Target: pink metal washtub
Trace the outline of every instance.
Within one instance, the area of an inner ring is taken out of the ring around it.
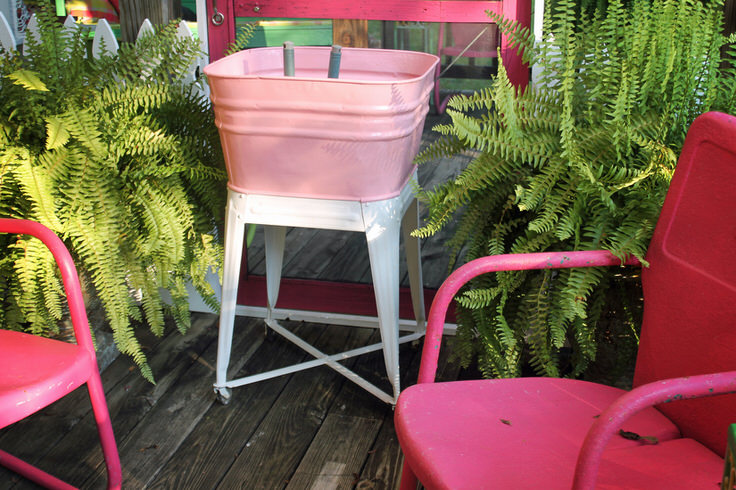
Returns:
[[[291,61],[281,48],[260,48],[236,53],[205,67],[229,176],[221,309],[215,389],[219,400],[225,404],[231,399],[231,388],[320,365],[330,366],[387,403],[395,403],[400,390],[398,344],[424,336],[424,310],[419,241],[409,233],[418,226],[417,206],[409,181],[417,179],[413,159],[419,146],[438,57],[420,52],[347,48],[342,51],[339,78],[329,78],[330,47],[299,47],[294,50],[294,76],[283,75],[291,70]],[[294,226],[361,232],[366,236],[378,314],[378,318],[276,309],[287,226]],[[266,325],[316,358],[311,361],[237,379],[227,379],[236,308],[239,314],[264,317]],[[284,318],[340,324],[368,326],[378,321],[382,342],[327,356],[277,323]],[[264,225],[266,264],[267,308],[235,307],[243,243],[243,230],[247,223]],[[359,376],[337,361],[382,349],[391,390],[390,394]],[[399,237],[403,231],[416,324],[406,326],[413,333],[399,337]]]
[[[318,198],[371,201],[397,196],[412,174],[414,167],[412,162],[419,145],[437,57],[425,53],[391,50],[343,48],[339,78],[327,79],[330,48],[325,47],[296,47],[295,52],[295,77],[283,77],[282,48],[262,48],[243,51],[217,61],[205,68],[229,174],[229,187],[239,192]]]

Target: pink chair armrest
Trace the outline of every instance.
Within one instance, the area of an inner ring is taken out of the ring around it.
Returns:
[[[473,278],[482,274],[493,272],[519,270],[552,269],[605,266],[641,265],[636,258],[632,257],[623,262],[619,258],[604,250],[584,251],[497,255],[478,258],[458,268],[444,281],[434,298],[430,309],[419,374],[418,383],[434,382],[445,320],[448,307],[460,288]]]
[[[621,396],[598,417],[588,432],[581,448],[576,466],[573,486],[574,490],[594,489],[602,454],[609,441],[627,419],[643,409],[656,405],[680,400],[727,394],[736,392],[736,371],[735,371],[661,380],[642,385]]]
[[[22,219],[0,218],[0,233],[9,233],[31,235],[41,240],[51,251],[60,270],[69,307],[77,344],[92,353],[94,359],[95,350],[91,337],[86,310],[82,296],[80,283],[73,260],[66,247],[58,236],[46,226],[36,222]]]

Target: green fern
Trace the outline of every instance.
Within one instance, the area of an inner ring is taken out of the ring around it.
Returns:
[[[156,335],[163,334],[166,313],[172,315],[178,329],[185,333],[190,324],[186,283],[191,282],[215,311],[219,308],[211,287],[205,279],[209,266],[217,266],[222,260],[221,230],[226,176],[219,139],[208,101],[192,88],[202,80],[189,83],[174,79],[202,55],[196,42],[177,38],[175,24],[157,28],[157,32],[100,59],[85,56],[88,42],[81,34],[64,30],[51,10],[39,4],[40,38],[28,36],[25,55],[0,56],[0,91],[3,100],[0,121],[0,215],[38,220],[59,234],[71,250],[81,274],[88,279],[90,293],[99,298],[119,350],[131,356],[149,381],[154,379],[133,327],[144,320]],[[0,320],[4,328],[28,330],[38,334],[52,333],[63,313],[63,293],[52,262],[37,241],[16,237],[4,238],[0,266],[7,279],[0,280]],[[161,290],[167,290],[173,301],[169,305],[162,300]]]
[[[447,245],[456,257],[462,250],[465,261],[489,254],[571,250],[608,249],[619,257],[634,256],[643,259],[688,126],[698,114],[710,110],[736,113],[736,58],[721,58],[721,53],[736,54],[736,35],[726,39],[722,34],[723,3],[688,0],[610,0],[604,10],[566,0],[547,2],[543,40],[535,41],[528,30],[495,14],[488,14],[529,62],[539,67],[540,79],[520,93],[510,84],[502,65],[490,86],[471,95],[456,96],[448,103],[450,123],[434,128],[443,136],[419,155],[416,162],[427,165],[438,158],[469,151],[476,155],[459,176],[430,190],[420,189],[418,195],[429,207],[429,218],[415,234],[424,238],[456,220],[456,232]],[[615,270],[585,269],[515,273],[501,273],[478,279],[458,298],[458,337],[455,345],[464,364],[476,355],[484,375],[517,377],[521,372],[521,361],[525,359],[538,374],[579,376],[595,362],[600,340],[628,343],[630,330],[622,341],[615,335],[601,335],[598,325],[605,313]],[[623,323],[632,324],[630,314]]]

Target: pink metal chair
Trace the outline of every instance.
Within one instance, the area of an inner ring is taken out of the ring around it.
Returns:
[[[30,235],[37,237],[50,249],[60,269],[68,303],[77,345],[13,331],[0,330],[0,429],[10,425],[34,413],[69,394],[78,387],[86,383],[97,425],[108,474],[108,489],[118,489],[121,485],[121,467],[97,363],[76,269],[69,253],[62,242],[52,231],[40,224],[31,221],[12,219],[0,219],[0,232]],[[0,464],[47,488],[62,489],[74,488],[57,478],[5,452],[0,450]]]
[[[405,456],[402,489],[414,488],[417,476],[426,488],[576,488],[678,488],[689,489],[716,488],[723,472],[729,424],[736,419],[736,359],[733,354],[736,343],[736,263],[732,258],[736,243],[736,117],[709,112],[692,123],[647,256],[650,266],[642,271],[645,306],[633,391],[627,391],[574,379],[528,378],[433,383],[446,309],[462,285],[477,275],[495,271],[620,265],[620,261],[605,251],[570,252],[490,256],[471,261],[452,274],[441,287],[431,307],[418,384],[402,391],[395,413],[396,431]],[[648,439],[632,440],[620,436],[619,430],[658,438],[655,445]]]

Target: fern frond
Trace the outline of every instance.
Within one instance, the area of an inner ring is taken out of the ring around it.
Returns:
[[[491,85],[472,94],[455,97],[448,106],[451,123],[434,127],[443,137],[422,151],[421,163],[471,150],[472,159],[459,175],[431,190],[420,189],[419,195],[429,208],[429,217],[417,234],[428,237],[453,220],[457,227],[447,244],[452,256],[468,260],[487,254],[606,248],[619,257],[637,256],[642,262],[688,126],[697,115],[708,110],[736,111],[736,35],[722,36],[722,3],[672,0],[613,0],[590,10],[574,0],[561,0],[545,5],[544,39],[532,40],[528,31],[496,14],[491,15],[502,31],[523,49],[524,59],[535,64],[540,75],[533,86],[520,93],[508,83],[502,65]],[[580,375],[596,356],[602,293],[612,273],[594,269],[537,274],[498,273],[493,281],[475,281],[459,300],[461,338],[474,343],[481,370],[487,375],[504,376],[517,371],[519,353],[527,349],[530,362],[538,373]],[[562,366],[563,357],[559,355],[563,344],[571,347],[570,366]]]

